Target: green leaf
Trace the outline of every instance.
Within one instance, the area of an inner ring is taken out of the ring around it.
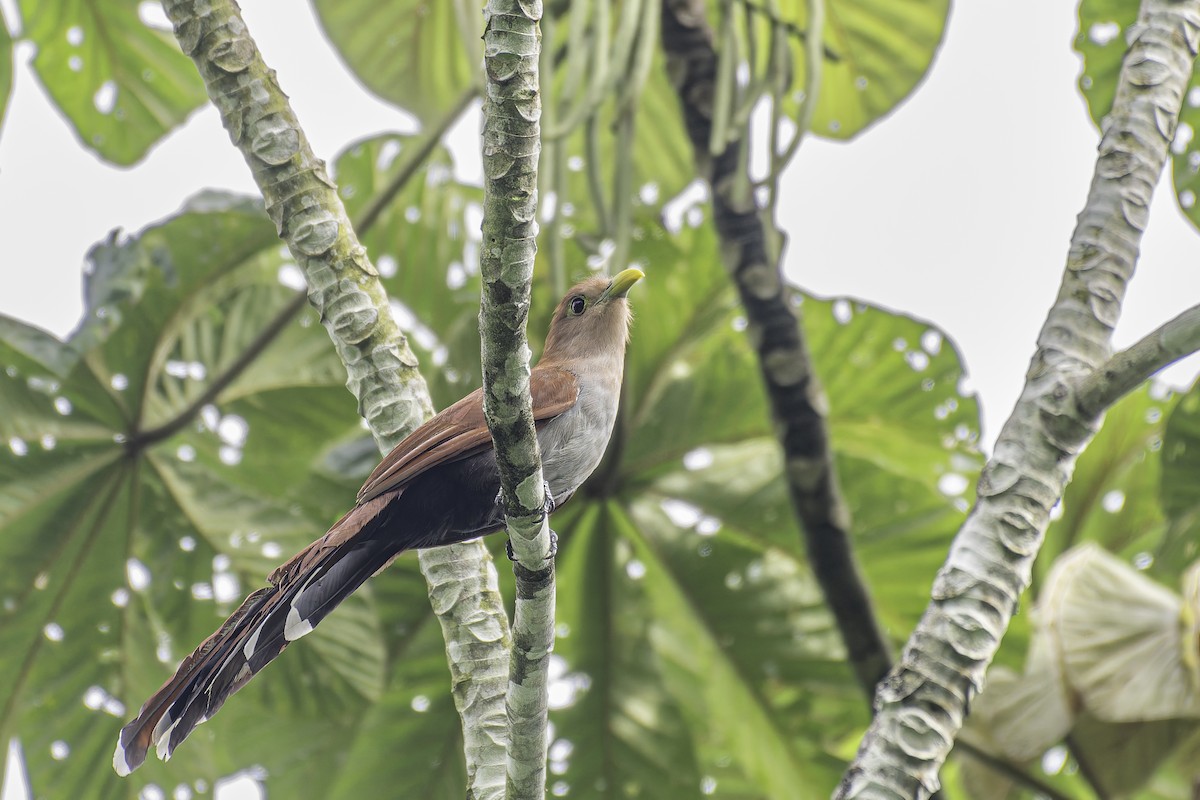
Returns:
[[[2,732],[25,741],[35,790],[59,778],[82,798],[215,778],[255,764],[265,769],[268,789],[283,796],[359,796],[402,788],[414,797],[460,795],[459,721],[451,709],[438,634],[412,556],[404,558],[240,694],[166,766],[151,763],[129,784],[108,777],[112,738],[128,710],[91,709],[85,698],[140,702],[164,679],[170,663],[213,629],[233,603],[282,558],[321,532],[353,500],[344,471],[357,463],[358,423],[333,351],[309,311],[296,312],[246,370],[230,376],[273,319],[293,302],[289,265],[260,210],[214,194],[129,241],[111,240],[93,251],[87,286],[88,320],[66,344],[12,320],[0,325],[0,432],[0,525],[0,554],[12,568],[0,574],[0,597],[14,600],[0,624],[0,646],[28,655],[22,663],[0,663]],[[636,315],[621,416],[608,461],[554,523],[560,534],[561,683],[556,688],[553,778],[574,797],[707,793],[731,799],[829,793],[869,715],[813,578],[792,513],[752,351],[710,228],[669,231],[645,213],[631,252],[650,276],[633,297]],[[900,637],[920,613],[927,584],[940,564],[977,466],[978,408],[960,392],[961,364],[952,346],[926,323],[853,303],[805,298],[806,323],[829,394],[838,457],[859,551],[886,625]],[[434,166],[385,211],[370,245],[396,260],[395,288],[415,320],[437,337],[425,344],[430,357],[445,346],[443,370],[477,371],[468,212],[478,192],[449,180],[449,160],[437,153]],[[338,170],[354,214],[393,175],[410,139],[380,136],[347,153]],[[550,291],[544,278],[535,288],[534,335],[546,323]],[[456,292],[442,289],[460,259],[466,281]],[[446,401],[468,387],[437,376]],[[50,702],[64,723],[36,728]],[[55,760],[59,736],[73,755]],[[207,599],[220,583],[227,601]]]
[[[1163,510],[1158,497],[1164,429],[1172,409],[1176,407],[1176,398],[1163,390],[1148,384],[1124,398],[1106,413],[1102,428],[1078,460],[1074,474],[1061,503],[1061,517],[1051,523],[1035,570],[1040,581],[1059,555],[1078,544],[1090,541],[1129,559],[1154,553],[1164,530]],[[1178,576],[1188,564],[1183,559],[1155,559],[1154,571],[1163,576]]]
[[[1162,511],[1167,516],[1168,524],[1155,558],[1177,574],[1200,555],[1197,545],[1197,533],[1200,529],[1200,489],[1197,485],[1196,477],[1200,468],[1200,382],[1181,397],[1168,418],[1162,438],[1162,471],[1160,492]]]
[[[383,786],[395,797],[428,798],[432,800],[456,800],[462,797],[466,781],[461,726],[449,689],[444,642],[439,627],[430,613],[422,582],[412,600],[425,610],[424,619],[398,652],[390,677],[391,690],[365,714],[355,730],[344,763],[340,764],[333,784],[325,796],[331,798],[363,798],[377,795]]]
[[[841,770],[834,758],[820,755],[824,728],[822,691],[858,702],[858,697],[840,662],[844,657],[816,585],[803,566],[780,552],[742,544],[731,537],[716,537],[706,546],[695,532],[677,528],[655,502],[633,502],[632,517],[618,517],[618,528],[632,543],[631,560],[625,563],[624,572],[643,575],[658,623],[651,629],[671,693],[682,702],[703,764],[711,770],[727,764],[767,797],[827,795]]]
[[[313,0],[313,4],[325,33],[348,66],[371,92],[429,122],[444,115],[477,77],[478,66],[482,59],[482,6],[476,3],[444,2],[427,3],[422,0],[404,0],[382,4],[366,0]]]
[[[2,128],[13,81],[13,42],[6,25],[0,22],[0,128]]]
[[[1191,739],[1194,749],[1196,732],[1200,729],[1200,724],[1193,720],[1173,720],[1125,724],[1104,723],[1085,713],[1081,718],[1073,734],[1086,758],[1086,764],[1102,796],[1127,796],[1145,787],[1148,781],[1156,777],[1156,770],[1182,743]],[[1184,764],[1183,772],[1191,779],[1194,774],[1194,761]],[[1173,796],[1182,798],[1188,796],[1186,791]]]
[[[175,662],[208,635],[270,568],[322,532],[341,508],[298,494],[324,451],[357,430],[357,418],[326,336],[307,311],[284,325],[256,361],[254,372],[232,377],[242,352],[297,295],[278,283],[283,260],[271,226],[258,206],[215,194],[194,200],[185,212],[126,241],[112,240],[94,249],[87,275],[85,321],[66,343],[7,318],[0,323],[0,439],[9,445],[0,451],[0,555],[10,567],[0,574],[0,645],[23,656],[0,662],[0,733],[22,739],[34,792],[61,790],[78,797],[124,795],[152,782],[173,787],[181,780],[208,782],[257,762],[267,768],[273,789],[294,796],[327,780],[319,763],[304,757],[306,745],[335,745],[384,685],[384,644],[369,592],[352,600],[307,643],[272,668],[272,680],[255,682],[210,726],[192,738],[169,767],[153,763],[124,783],[111,770],[111,754],[120,725],[166,678]],[[252,749],[228,749],[256,714],[298,731],[320,727],[304,744],[278,737]],[[55,725],[45,725],[46,709],[54,709]]]
[[[826,0],[822,39],[823,53],[817,103],[812,122],[812,132],[822,138],[849,140],[894,110],[923,80],[941,43],[950,8],[949,0],[921,0],[850,2],[843,0]],[[784,113],[797,120],[803,111],[807,81],[807,59],[805,44],[810,4],[808,0],[782,0],[778,5],[778,18],[787,28],[791,80],[789,92],[784,97]],[[758,57],[755,74],[766,74],[773,23],[770,15],[757,4],[746,6],[755,27]],[[713,10],[713,24],[723,25]],[[739,26],[746,37],[744,20]]]
[[[552,772],[572,796],[601,797],[644,794],[688,797],[700,787],[701,775],[679,702],[664,687],[666,680],[650,643],[655,616],[643,583],[628,571],[629,543],[618,531],[620,510],[613,504],[593,503],[558,527],[570,545],[559,558],[556,570],[559,588],[556,621],[561,635],[555,647],[564,674],[557,679],[551,718],[557,739],[551,746]]]
[[[110,162],[125,166],[138,162],[155,143],[180,124],[206,100],[205,88],[195,67],[180,51],[172,32],[154,27],[140,20],[138,4],[127,0],[20,0],[20,8],[25,22],[23,35],[38,46],[32,68],[73,128],[82,144]]]
[[[1073,46],[1083,59],[1083,69],[1080,74],[1079,85],[1093,120],[1098,126],[1111,109],[1122,63],[1127,48],[1125,32],[1137,20],[1138,4],[1126,0],[1081,0],[1078,10],[1079,27]]]

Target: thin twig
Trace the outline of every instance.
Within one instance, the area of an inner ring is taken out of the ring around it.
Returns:
[[[478,88],[473,86],[461,95],[459,99],[437,124],[422,133],[420,143],[401,152],[401,162],[396,172],[384,187],[373,196],[354,221],[354,226],[360,236],[364,236],[374,225],[380,215],[394,200],[396,196],[408,183],[413,176],[427,161],[429,157],[440,144],[448,131],[479,96]]]

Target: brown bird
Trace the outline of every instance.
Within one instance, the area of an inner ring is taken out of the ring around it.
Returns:
[[[114,757],[114,770],[125,776],[144,762],[151,745],[165,761],[182,741],[289,644],[312,630],[324,617],[371,576],[385,568],[403,551],[464,541],[499,530],[504,523],[497,463],[483,411],[482,391],[478,389],[417,428],[382,460],[358,494],[357,504],[324,535],[274,571],[268,578],[269,586],[255,592],[179,666],[175,674],[142,707],[137,718],[122,728]],[[629,268],[611,279],[592,277],[573,287],[554,312],[541,360],[531,372],[530,387],[544,474],[555,508],[564,504],[600,463],[615,423],[631,316],[625,294],[645,274]]]

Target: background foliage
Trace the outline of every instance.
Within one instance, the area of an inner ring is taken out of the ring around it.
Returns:
[[[206,192],[155,226],[96,245],[84,270],[85,318],[65,342],[7,316],[0,324],[0,559],[0,734],[21,739],[34,792],[46,797],[135,797],[151,783],[167,792],[207,792],[219,777],[250,768],[274,797],[462,796],[459,722],[449,698],[442,644],[414,558],[402,558],[198,731],[168,766],[155,762],[123,782],[108,767],[119,724],[271,569],[338,518],[376,457],[344,389],[344,372],[311,310],[291,311],[299,276],[255,201]],[[770,798],[829,795],[869,718],[795,525],[742,317],[703,206],[664,208],[694,177],[676,98],[650,49],[644,87],[604,103],[594,125],[566,131],[555,147],[557,217],[542,238],[532,339],[538,341],[560,281],[602,267],[617,235],[649,276],[634,298],[637,316],[617,434],[599,473],[554,521],[561,540],[550,790],[573,797],[695,796]],[[832,434],[859,554],[887,633],[901,643],[924,608],[930,582],[967,507],[980,464],[978,403],[961,389],[964,368],[949,336],[935,326],[850,298],[811,298],[795,291],[830,402]],[[1058,597],[1066,562],[1076,582],[1090,579],[1080,562],[1106,564],[1108,582],[1128,580],[1157,612],[1153,643],[1186,682],[1195,677],[1194,628],[1196,589],[1184,577],[1195,555],[1200,391],[1178,397],[1150,387],[1121,402],[1081,461],[1037,571],[1035,601]],[[1009,747],[1006,735],[1058,707],[1043,700],[1120,654],[1086,637],[1129,622],[1122,603],[1101,597],[1088,606],[1049,606],[1015,623],[973,732],[987,747],[1070,795],[1110,792],[1186,798],[1194,777],[1193,705],[1113,716],[1120,694],[1063,712],[1056,734],[1032,750]],[[169,35],[126,0],[29,3],[14,37],[38,43],[37,74],[86,147],[118,165],[135,162],[204,100],[200,81]],[[365,237],[441,407],[478,385],[478,188],[454,180],[451,153],[435,149]],[[314,2],[334,48],[372,91],[434,126],[477,79],[479,10],[469,3]],[[918,85],[938,48],[949,5],[943,0],[828,2],[814,134],[848,139],[886,115]],[[770,40],[782,31],[793,79],[779,110],[792,125],[804,111],[806,2],[712,4],[713,19],[748,66],[744,106],[768,90]],[[546,76],[549,117],[562,119],[599,47],[601,24],[578,4],[550,4],[552,72]],[[1106,110],[1123,47],[1107,25],[1128,26],[1135,4],[1085,1],[1080,6],[1085,95],[1097,120]],[[351,216],[361,215],[415,147],[413,136],[383,135],[354,144],[336,158],[335,175]],[[1020,785],[966,759],[951,794],[997,797]],[[1180,205],[1190,214],[1191,152],[1177,146],[1175,177]],[[11,82],[11,37],[0,30],[0,110]],[[1088,621],[1082,641],[1066,636],[1054,613]],[[1117,566],[1076,549],[1086,543],[1118,555]],[[1145,680],[1129,661],[1114,686]],[[631,118],[638,123],[628,143],[616,129]]]

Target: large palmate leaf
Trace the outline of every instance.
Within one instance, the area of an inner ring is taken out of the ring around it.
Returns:
[[[1196,383],[1179,401],[1167,420],[1162,439],[1161,505],[1168,521],[1167,528],[1156,553],[1156,565],[1177,574],[1200,555],[1200,487],[1197,483],[1197,477],[1200,473],[1200,383]]]
[[[326,780],[299,742],[272,738],[251,752],[230,747],[252,718],[268,713],[297,727],[321,724],[304,742],[314,747],[336,737],[383,685],[384,652],[376,618],[365,597],[354,602],[295,656],[281,660],[268,687],[258,686],[182,749],[169,770],[155,763],[123,783],[109,767],[117,729],[169,672],[279,560],[322,532],[338,508],[311,498],[289,498],[326,446],[357,429],[352,405],[341,386],[345,375],[309,311],[286,323],[258,359],[258,371],[229,380],[247,348],[296,294],[276,280],[283,261],[271,226],[257,205],[213,194],[199,198],[180,215],[127,241],[110,241],[93,250],[86,279],[86,319],[65,343],[8,318],[0,326],[0,437],[9,445],[0,451],[0,554],[9,566],[0,575],[0,645],[21,657],[0,660],[3,735],[21,738],[35,792],[77,797],[135,795],[149,780],[171,787],[183,781],[207,782],[256,762],[265,766],[279,790],[291,794]]]
[[[153,144],[181,123],[206,100],[204,87],[196,68],[181,52],[170,29],[161,29],[141,20],[139,4],[128,0],[21,0],[19,6],[24,19],[24,35],[38,47],[32,66],[48,92],[73,127],[81,142],[106,160],[125,166],[139,161]]]

